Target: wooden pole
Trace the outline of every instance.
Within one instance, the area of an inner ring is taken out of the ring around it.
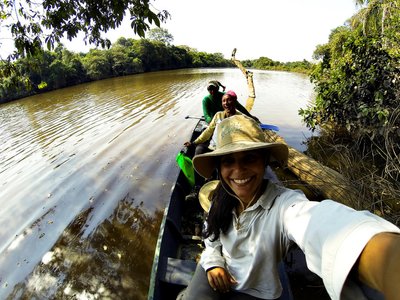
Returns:
[[[264,130],[268,142],[280,142],[286,144],[289,150],[288,169],[299,179],[313,188],[321,192],[324,199],[331,199],[356,209],[360,209],[360,200],[362,196],[360,191],[356,190],[349,182],[346,178],[336,171],[325,166],[295,149],[287,144],[284,139],[274,132],[270,130]]]
[[[250,71],[246,70],[240,61],[235,58],[235,55],[237,50],[235,47],[232,52],[231,60],[235,63],[235,64],[242,72],[246,78],[249,94],[245,105],[246,109],[250,112],[253,107],[256,96],[253,81],[253,73]]]

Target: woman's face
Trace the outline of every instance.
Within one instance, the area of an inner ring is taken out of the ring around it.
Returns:
[[[221,157],[221,163],[220,167],[222,179],[225,181],[232,190],[245,204],[250,202],[259,189],[259,186],[262,184],[266,165],[265,159],[265,155],[262,150],[254,150],[250,151],[239,152],[226,155]]]
[[[225,111],[229,113],[229,112],[233,112],[235,109],[235,99],[231,96],[227,94],[225,94],[222,98],[222,106]]]

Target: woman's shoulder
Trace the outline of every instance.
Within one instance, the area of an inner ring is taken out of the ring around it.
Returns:
[[[269,199],[274,199],[274,203],[275,202],[279,205],[288,206],[295,202],[304,201],[308,201],[304,193],[300,190],[287,188],[283,186],[273,182],[269,181],[268,184],[267,188],[265,193]]]
[[[219,119],[221,120],[226,118],[225,115],[225,111],[218,111],[214,116],[214,118]]]
[[[208,102],[212,101],[212,98],[210,94],[209,94],[205,96],[204,95],[202,102],[203,100],[203,104],[205,102],[209,103]]]

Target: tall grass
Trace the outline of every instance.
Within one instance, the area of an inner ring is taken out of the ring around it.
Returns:
[[[398,226],[400,225],[400,131],[399,125],[400,123],[400,105],[391,115],[387,124],[381,128],[378,129],[375,135],[368,135],[364,133],[348,133],[347,131],[328,126],[322,129],[319,137],[312,137],[308,142],[308,147],[307,154],[325,165],[334,169],[340,173],[348,179],[350,185],[360,191],[361,195],[355,208],[368,210],[390,221]]]

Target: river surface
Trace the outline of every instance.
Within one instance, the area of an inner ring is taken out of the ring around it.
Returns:
[[[153,256],[162,215],[178,172],[174,158],[190,135],[197,119],[185,119],[185,116],[202,116],[201,99],[207,94],[206,85],[209,80],[217,79],[238,94],[239,101],[244,105],[247,97],[246,79],[238,69],[191,69],[174,71],[157,72],[110,79],[58,90],[0,105],[0,299],[146,299]],[[313,97],[313,86],[306,76],[284,72],[254,71],[254,83],[257,97],[251,112],[264,123],[278,126],[280,135],[292,146],[302,151],[306,149],[302,142],[312,134],[306,129],[297,113],[298,109],[306,107]]]

